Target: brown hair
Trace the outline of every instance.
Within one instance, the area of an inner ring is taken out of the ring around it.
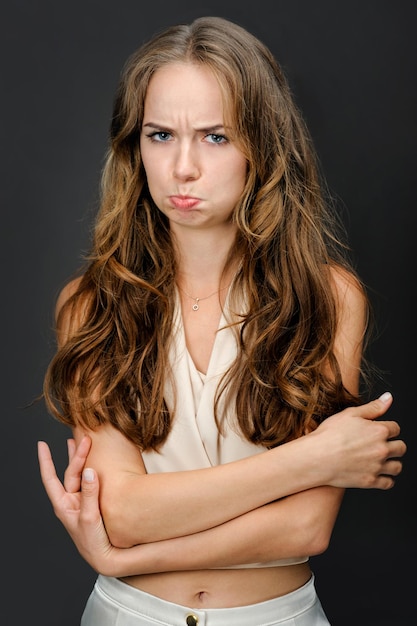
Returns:
[[[169,434],[173,417],[164,400],[164,388],[169,371],[168,354],[174,307],[176,262],[167,220],[155,207],[148,191],[139,148],[139,142],[146,91],[151,77],[161,66],[176,62],[192,62],[211,68],[219,82],[233,136],[248,159],[247,183],[233,215],[239,233],[228,263],[239,259],[239,269],[231,289],[231,304],[246,301],[236,329],[240,348],[237,359],[219,387],[217,401],[223,393],[229,404],[235,403],[238,422],[245,438],[272,447],[309,431],[329,414],[357,400],[344,389],[333,347],[336,328],[336,304],[329,271],[330,266],[346,267],[351,276],[356,276],[346,260],[334,216],[324,200],[318,165],[307,129],[291,95],[286,79],[270,51],[255,37],[236,24],[212,16],[160,32],[130,57],[123,71],[114,106],[109,149],[102,179],[101,207],[96,222],[92,251],[78,288],[62,308],[57,321],[59,327],[63,318],[72,320],[72,328],[64,345],[58,350],[47,371],[44,390],[49,409],[59,419],[70,425],[78,420],[90,428],[108,420],[143,449],[159,447]],[[332,374],[324,376],[325,365]]]

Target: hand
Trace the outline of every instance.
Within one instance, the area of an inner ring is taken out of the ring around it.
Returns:
[[[126,576],[139,573],[140,552],[141,546],[125,549],[117,549],[110,543],[99,508],[99,483],[97,475],[93,469],[84,467],[91,445],[90,437],[84,437],[77,448],[73,439],[68,440],[69,464],[65,472],[63,485],[58,477],[49,447],[45,442],[38,442],[38,456],[42,481],[55,513],[70,535],[82,557],[99,573],[109,576]]]
[[[385,393],[381,397],[366,404],[356,407],[350,407],[326,419],[311,435],[315,436],[322,435],[323,457],[331,472],[329,485],[345,488],[351,487],[364,488],[390,489],[395,483],[393,478],[401,473],[402,467],[401,457],[406,453],[406,446],[404,442],[397,438],[400,433],[400,428],[397,422],[376,420],[384,414],[392,404],[392,397],[390,393]]]

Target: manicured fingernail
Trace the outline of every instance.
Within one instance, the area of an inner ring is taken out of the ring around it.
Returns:
[[[392,394],[389,392],[385,392],[379,397],[379,401],[380,400],[385,403],[391,400],[392,398]]]
[[[83,472],[83,479],[87,482],[93,482],[94,478],[94,472],[93,470],[89,468],[85,468]]]

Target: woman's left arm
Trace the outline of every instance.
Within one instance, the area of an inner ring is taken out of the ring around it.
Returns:
[[[218,526],[192,535],[143,544],[127,548],[116,548],[109,541],[99,507],[99,482],[97,474],[93,469],[83,468],[91,442],[86,436],[77,448],[73,439],[68,441],[70,461],[63,485],[57,476],[48,446],[43,442],[39,442],[39,459],[43,483],[57,515],[72,538],[82,557],[98,572],[105,575],[120,577],[169,571],[209,569],[295,557],[310,556],[323,552],[327,547],[342,498],[342,490],[331,487],[319,487],[287,497],[254,510]]]
[[[336,303],[337,319],[337,327],[334,348],[335,355],[338,361],[344,386],[349,391],[355,395],[358,394],[362,357],[363,345],[368,319],[368,313],[365,295],[356,278],[343,269],[331,268],[329,277]]]
[[[323,486],[298,493],[256,509],[216,527],[189,536],[148,545],[146,549],[153,557],[153,562],[158,561],[158,568],[170,567],[170,558],[178,565],[180,555],[186,555],[186,569],[212,568],[320,554],[327,549],[345,490],[327,486]],[[338,317],[335,344],[335,354],[338,360],[344,385],[353,395],[358,393],[363,341],[366,325],[366,301],[362,290],[356,279],[344,270],[332,269],[330,278],[335,297]]]
[[[327,548],[343,496],[343,490],[325,486],[298,493],[256,509],[213,528],[190,535],[122,549],[115,548],[109,542],[101,516],[98,501],[98,478],[93,470],[86,471],[90,481],[83,480],[83,488],[81,492],[81,473],[91,442],[86,437],[77,448],[71,439],[69,443],[70,461],[63,486],[57,477],[47,444],[40,444],[40,462],[43,482],[57,514],[69,532],[83,557],[98,571],[112,575],[123,576],[164,571],[212,568],[318,554]],[[357,393],[365,322],[364,296],[356,282],[345,271],[332,271],[332,277],[338,309],[338,330],[335,347],[336,355],[339,361],[345,386],[353,393]]]

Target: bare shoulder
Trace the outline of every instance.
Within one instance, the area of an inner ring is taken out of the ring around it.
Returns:
[[[368,304],[368,300],[363,286],[355,275],[346,269],[340,266],[332,266],[329,271],[330,279],[330,283],[336,300],[336,304],[339,317],[347,313],[350,318],[352,314],[363,319],[366,315]]]
[[[59,346],[66,342],[70,335],[78,329],[82,322],[84,315],[83,315],[85,308],[82,302],[73,302],[72,306],[68,306],[71,302],[72,298],[78,291],[83,277],[81,276],[70,281],[63,287],[58,296],[55,307],[56,331]]]
[[[74,278],[63,287],[58,296],[55,309],[56,316],[58,316],[62,308],[65,304],[78,290],[82,280],[82,276]]]
[[[337,313],[337,328],[334,345],[334,353],[337,358],[345,387],[355,394],[358,393],[358,389],[363,347],[368,323],[368,300],[364,288],[354,274],[341,267],[332,267],[330,271],[330,280],[335,297]]]

